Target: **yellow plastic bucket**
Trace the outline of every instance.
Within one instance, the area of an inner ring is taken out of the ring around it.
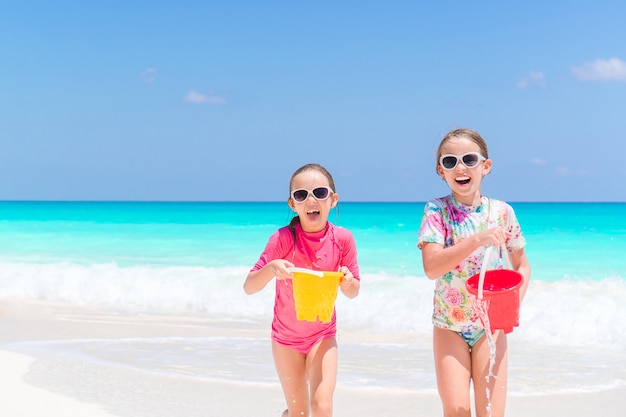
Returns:
[[[334,305],[337,295],[339,283],[343,276],[343,272],[320,271],[316,271],[304,268],[291,268],[290,270],[293,274],[293,291],[295,303],[295,307],[298,320],[316,322],[318,318],[324,322],[330,322],[334,309]]]

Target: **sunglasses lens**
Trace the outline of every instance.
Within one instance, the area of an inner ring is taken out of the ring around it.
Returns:
[[[479,158],[477,154],[467,154],[462,157],[463,163],[463,164],[469,168],[472,168],[476,166],[479,162]]]
[[[325,200],[329,195],[329,189],[324,187],[320,187],[313,190],[312,191],[313,195],[319,200]]]
[[[309,194],[307,190],[295,190],[292,195],[293,199],[297,202],[302,202],[306,200]]]
[[[457,158],[454,156],[447,156],[443,158],[442,157],[441,163],[444,168],[450,170],[454,168],[457,164]]]

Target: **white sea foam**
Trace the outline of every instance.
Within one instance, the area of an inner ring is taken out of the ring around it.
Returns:
[[[46,264],[2,263],[0,265],[0,296],[22,297],[32,299],[69,302],[81,305],[95,305],[120,312],[197,315],[230,319],[249,319],[270,321],[273,310],[274,285],[270,283],[262,292],[248,296],[241,289],[248,268],[235,266],[225,268],[141,266],[121,267],[115,264],[80,265],[68,263]],[[551,283],[532,281],[521,309],[520,326],[513,334],[533,343],[551,346],[600,347],[621,348],[626,345],[626,280],[619,278],[607,278],[600,281],[575,281],[565,280]],[[348,330],[371,332],[431,334],[430,318],[434,283],[425,277],[376,274],[364,274],[362,278],[361,294],[353,300],[339,295],[336,305],[340,324]]]
[[[510,333],[510,395],[528,395],[601,390],[626,385],[626,326],[622,318],[626,316],[626,282],[620,278],[608,278],[598,282],[566,280],[552,283],[532,281],[521,311],[520,327]],[[274,288],[272,284],[256,295],[245,295],[242,286],[248,267],[228,267],[224,268],[143,266],[121,267],[115,264],[81,265],[67,263],[49,264],[5,263],[0,263],[0,296],[67,302],[120,313],[198,316],[233,321],[249,321],[269,329],[273,307]],[[435,386],[431,340],[432,327],[430,321],[434,283],[424,277],[363,274],[361,294],[353,300],[339,295],[337,305],[340,334],[350,336],[341,338],[340,383],[357,387],[432,392]],[[232,380],[240,378],[256,383],[276,383],[267,339],[233,338],[227,340],[213,338],[144,338],[94,341],[90,340],[22,342],[14,346],[17,350],[42,354],[60,353],[74,357],[165,374],[183,374],[187,377]],[[380,343],[371,341],[380,333]],[[236,352],[246,352],[239,359]],[[135,353],[142,358],[133,361]]]

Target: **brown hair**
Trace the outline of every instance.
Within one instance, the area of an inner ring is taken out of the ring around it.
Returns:
[[[320,164],[316,163],[309,163],[302,166],[295,171],[292,175],[290,179],[289,186],[289,196],[288,200],[291,199],[291,194],[293,181],[296,176],[304,172],[309,171],[318,171],[327,178],[330,187],[333,192],[337,192],[336,191],[334,180],[332,176],[328,170]],[[294,246],[295,244],[296,235],[295,228],[296,224],[300,223],[299,215],[295,215],[290,221],[289,226],[294,238]]]
[[[293,181],[296,176],[304,172],[309,171],[317,171],[324,175],[328,179],[329,185],[333,192],[336,192],[334,181],[332,176],[328,170],[320,164],[314,163],[309,163],[302,166],[295,171],[292,175],[290,179],[289,188],[289,192],[291,195]]]
[[[470,140],[479,146],[481,155],[487,159],[489,158],[488,153],[488,149],[486,141],[482,137],[479,133],[471,129],[464,128],[460,128],[451,131],[442,139],[439,146],[437,150],[436,161],[436,171],[439,165],[439,160],[442,154],[442,148],[445,143],[450,140],[456,138],[465,138]]]

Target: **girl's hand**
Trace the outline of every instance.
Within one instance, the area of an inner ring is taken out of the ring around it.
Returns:
[[[276,277],[276,279],[283,279],[292,278],[292,274],[286,269],[295,266],[290,262],[282,259],[278,259],[269,262],[261,269],[249,272],[243,286],[244,290],[247,294],[253,294],[263,289],[270,281]]]
[[[510,236],[502,227],[496,226],[459,240],[456,244],[444,248],[443,244],[425,242],[422,247],[422,258],[424,271],[426,276],[431,279],[435,279],[454,269],[461,262],[477,249],[481,247],[491,246],[498,247],[502,246]]]
[[[341,266],[338,272],[342,272],[344,275],[341,280],[339,285],[341,290],[347,297],[352,298],[357,296],[360,288],[360,284],[359,280],[355,279],[353,275],[350,271],[346,266]]]
[[[495,247],[499,247],[505,243],[507,238],[510,237],[510,234],[506,232],[501,226],[497,226],[492,228],[488,229],[476,234],[478,240],[479,246],[487,246],[491,245]]]
[[[295,266],[287,260],[282,259],[277,259],[269,262],[266,266],[276,278],[280,280],[293,278],[292,273],[287,269]]]

